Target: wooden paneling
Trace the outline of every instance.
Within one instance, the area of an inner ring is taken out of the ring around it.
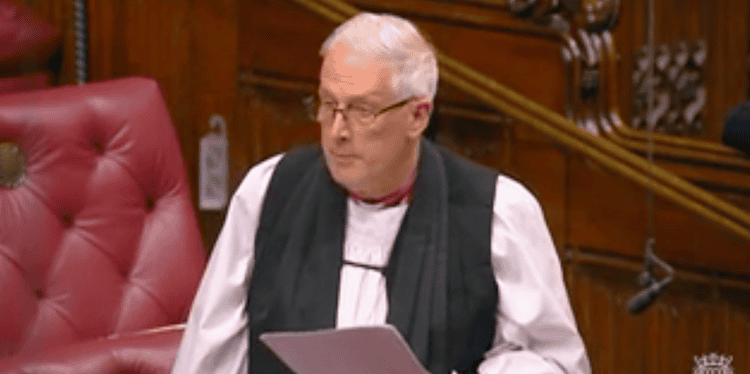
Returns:
[[[458,119],[442,113],[436,139],[474,159],[515,175],[539,197],[558,247],[573,246],[634,257],[640,256],[649,230],[645,190],[577,155],[570,155],[539,134],[526,136],[535,132],[523,123],[507,126],[500,121],[493,123],[492,116],[503,116],[444,83],[440,87],[438,98],[448,108],[462,108],[484,112],[487,120]],[[334,27],[295,3],[283,0],[257,0],[241,16],[240,40],[250,48],[239,50],[243,84],[242,112],[251,131],[249,152],[254,160],[260,160],[304,140],[315,140],[317,130],[303,121],[300,90],[314,91],[319,60],[317,51],[320,44]],[[470,17],[450,16],[436,7],[427,7],[415,20],[442,52],[460,56],[461,61],[549,107],[562,111],[565,86],[565,63],[559,55],[560,45],[548,36],[537,36],[486,24],[502,21],[501,17],[476,21]],[[654,198],[654,231],[658,245],[671,261],[689,267],[720,270],[738,274],[749,274],[742,264],[750,260],[747,243],[725,230],[702,220],[683,209]],[[393,10],[405,14],[417,14],[416,2],[410,5],[386,1],[362,1],[354,2],[376,11]],[[295,45],[279,42],[297,34]],[[720,248],[720,256],[708,251],[707,247]],[[276,85],[275,91],[262,87]],[[488,130],[488,126],[501,127],[496,130]],[[728,256],[742,261],[727,260]]]
[[[537,197],[544,212],[547,223],[558,250],[560,253],[566,248],[569,236],[568,199],[567,195],[569,179],[567,168],[569,155],[562,149],[548,143],[536,142],[528,142],[516,139],[512,142],[514,150],[512,157],[513,165],[508,174],[521,182]]]
[[[240,2],[240,20],[239,41],[242,46],[239,51],[239,66],[241,70],[256,70],[275,73],[279,75],[317,81],[320,62],[318,51],[322,43],[335,26],[294,3],[281,0],[255,0]]]
[[[73,1],[20,0],[13,0],[20,4],[27,6],[53,26],[57,28],[60,32],[61,40],[61,47],[59,52],[51,57],[50,66],[57,73],[56,84],[71,84],[75,82],[75,39],[73,25]]]
[[[648,232],[648,207],[646,190],[619,177],[575,154],[570,160],[569,168],[570,178],[569,193],[570,235],[567,240],[569,245],[601,250],[626,256],[640,257]],[[731,233],[690,213],[686,210],[658,198],[654,198],[653,228],[657,246],[669,261],[691,267],[724,271],[732,273],[750,275],[746,265],[750,260],[747,242]]]
[[[569,189],[568,193],[570,201],[569,212],[569,236],[566,240],[588,248],[597,248],[620,254],[636,256],[641,250],[647,234],[646,211],[646,196],[645,191],[632,182],[625,181],[607,170],[578,155],[571,155],[569,170]]]
[[[729,109],[738,104],[748,100],[748,18],[750,14],[750,2],[743,0],[714,1],[710,0],[653,0],[655,13],[654,40],[655,45],[665,44],[672,45],[682,40],[692,43],[698,40],[706,40],[708,48],[705,82],[708,94],[705,110],[704,132],[699,138],[720,142],[725,117]],[[648,42],[648,0],[622,1],[620,22],[614,30],[614,37],[618,47],[621,60],[620,86],[623,92],[620,105],[624,112],[622,117],[626,122],[630,122],[633,97],[630,72],[633,68],[633,56],[636,51]]]
[[[722,287],[708,283],[677,281],[669,285],[653,305],[641,315],[631,315],[625,307],[629,298],[639,290],[636,283],[637,272],[590,265],[571,261],[566,264],[566,272],[571,280],[569,287],[580,330],[586,342],[594,373],[660,374],[690,373],[695,365],[694,357],[714,352],[734,357],[733,365],[735,374],[749,371],[750,315],[750,291]]]
[[[546,39],[523,35],[516,35],[496,32],[473,27],[451,25],[425,21],[419,23],[422,29],[429,33],[437,48],[452,57],[500,82],[521,94],[561,114],[565,112],[565,95],[567,84],[565,65],[563,61],[561,44]]]
[[[288,150],[293,147],[318,142],[320,135],[318,124],[309,119],[302,102],[305,96],[309,96],[310,92],[271,87],[252,87],[242,90],[243,99],[247,100],[248,104],[247,110],[252,116],[246,124],[251,129],[256,141],[254,146],[253,161],[258,162],[268,157]]]
[[[497,32],[503,19],[513,23],[519,22],[506,16],[472,23],[470,18],[464,19],[457,14],[450,18],[443,14],[415,18],[419,27],[425,31],[438,49],[501,82],[522,94],[562,114],[565,109],[567,77],[559,40],[555,41],[551,35],[540,37],[532,31],[517,30],[511,33]],[[334,26],[292,2],[279,0],[256,0],[246,12],[241,12],[242,22],[240,41],[246,48],[240,48],[240,69],[245,70],[256,70],[293,78],[317,80],[319,64],[318,49]],[[390,2],[380,2],[381,6],[378,10],[401,11],[409,14],[422,11],[416,4],[393,6],[397,9],[389,9]],[[282,48],[286,40],[295,40],[294,48]]]

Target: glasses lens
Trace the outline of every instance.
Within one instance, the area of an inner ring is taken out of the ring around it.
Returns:
[[[351,106],[341,109],[336,109],[335,105],[322,103],[319,97],[315,96],[304,98],[303,102],[307,110],[309,118],[312,120],[324,123],[330,122],[334,120],[336,112],[340,111],[346,121],[355,124],[367,125],[373,121],[377,115],[377,114],[367,108],[355,106]]]

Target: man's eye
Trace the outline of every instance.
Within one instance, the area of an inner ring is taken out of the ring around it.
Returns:
[[[361,114],[368,114],[370,111],[370,109],[366,107],[362,106],[353,106],[352,105],[351,110],[357,112]]]
[[[336,107],[336,103],[332,101],[324,101],[323,100],[322,105],[328,108],[332,108]]]

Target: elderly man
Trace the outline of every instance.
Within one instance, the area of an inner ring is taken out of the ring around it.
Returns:
[[[519,183],[459,157],[421,137],[428,123],[436,90],[438,73],[434,50],[411,23],[396,16],[361,13],[338,27],[321,48],[322,62],[318,94],[310,103],[321,127],[321,145],[271,157],[251,169],[234,195],[229,212],[193,306],[173,373],[266,373],[289,372],[257,338],[266,331],[336,328],[390,323],[398,328],[422,363],[432,373],[468,372],[491,373],[589,373],[589,362],[570,307],[557,256],[537,200]]]

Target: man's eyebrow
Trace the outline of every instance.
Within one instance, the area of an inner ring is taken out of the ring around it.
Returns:
[[[377,92],[372,93],[352,96],[347,99],[348,103],[357,103],[376,104],[372,102],[378,99],[369,96],[373,94],[377,94]],[[329,97],[334,98],[332,93],[324,89],[320,89],[318,93],[319,97]]]

